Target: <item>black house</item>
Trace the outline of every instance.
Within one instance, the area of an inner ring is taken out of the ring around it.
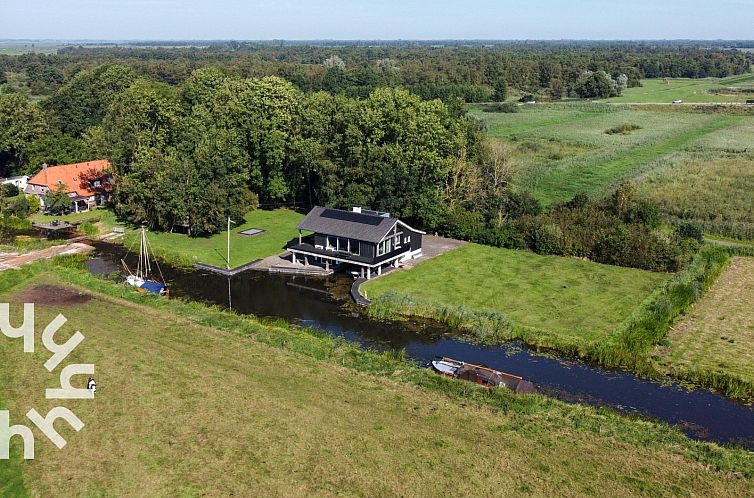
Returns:
[[[400,220],[390,217],[388,213],[383,213],[355,208],[349,211],[320,207],[314,207],[298,225],[299,235],[298,243],[291,243],[287,248],[293,255],[293,262],[318,263],[329,269],[331,264],[350,264],[358,267],[361,275],[370,279],[373,272],[381,275],[383,267],[390,265],[397,266],[400,262],[422,256],[422,236],[424,232],[412,228]],[[302,236],[302,231],[311,231],[312,235]]]

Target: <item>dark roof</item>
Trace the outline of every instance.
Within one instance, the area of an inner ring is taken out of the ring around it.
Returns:
[[[343,237],[375,243],[381,241],[394,225],[399,220],[374,214],[361,213],[321,207],[317,206],[313,208],[305,218],[298,225],[298,230],[305,230],[323,234]]]

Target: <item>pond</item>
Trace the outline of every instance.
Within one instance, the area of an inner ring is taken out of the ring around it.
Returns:
[[[754,407],[728,399],[721,395],[701,389],[690,390],[672,383],[661,383],[641,378],[629,372],[600,368],[577,360],[540,354],[518,343],[493,346],[474,344],[455,338],[448,328],[430,321],[376,321],[361,314],[353,307],[331,296],[346,294],[352,280],[344,275],[321,278],[275,275],[264,272],[248,271],[230,278],[189,269],[176,269],[163,264],[162,269],[174,296],[226,307],[231,306],[236,312],[284,320],[301,325],[319,329],[375,350],[404,349],[408,357],[426,365],[437,356],[446,356],[523,376],[535,383],[541,393],[569,402],[580,402],[661,420],[677,426],[695,439],[739,444],[754,451]],[[121,269],[120,259],[126,253],[123,247],[97,243],[98,257],[88,264],[94,273],[107,273]]]

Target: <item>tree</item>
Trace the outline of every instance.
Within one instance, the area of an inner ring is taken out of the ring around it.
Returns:
[[[7,95],[0,95],[0,176],[8,176],[12,173],[18,171],[27,164],[29,150],[32,144],[46,133],[48,129],[47,121],[41,109],[36,105],[32,103],[23,94],[11,94]]]
[[[55,214],[61,214],[69,210],[71,203],[71,198],[68,196],[67,191],[68,187],[63,183],[57,185],[55,189],[45,195],[45,205],[47,210]]]
[[[582,98],[609,98],[617,95],[617,87],[615,81],[604,71],[597,71],[587,75],[585,80],[577,89],[578,95]]]
[[[87,128],[100,124],[109,106],[138,78],[134,70],[127,66],[115,64],[108,64],[99,66],[89,71],[83,71],[75,76],[49,99],[47,106],[55,115],[63,132],[74,137],[79,137]]]
[[[503,102],[506,100],[508,93],[508,86],[507,82],[504,78],[500,77],[495,82],[493,86],[494,92],[493,96],[493,100],[499,102]]]
[[[346,65],[342,58],[337,55],[333,55],[328,58],[324,60],[323,65],[327,68],[332,68],[345,69]]]

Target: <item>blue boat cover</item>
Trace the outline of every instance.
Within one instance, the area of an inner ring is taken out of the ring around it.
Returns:
[[[140,288],[152,293],[160,295],[167,288],[162,284],[155,281],[147,280],[142,284]]]

